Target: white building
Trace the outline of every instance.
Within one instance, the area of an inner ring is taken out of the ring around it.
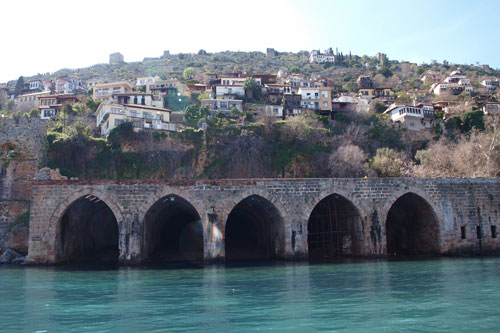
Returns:
[[[403,105],[391,105],[384,113],[389,115],[394,123],[399,123],[404,126],[409,130],[417,131],[431,128],[435,118],[434,109],[432,106],[424,105],[417,106]]]
[[[489,115],[493,115],[497,116],[500,115],[500,103],[498,102],[488,102],[482,107],[484,114]]]
[[[242,85],[217,85],[215,88],[215,97],[218,98],[227,98],[231,99],[234,96],[245,96],[245,91]]]
[[[448,92],[454,95],[460,94],[461,92],[465,91],[469,93],[473,92],[473,88],[470,82],[470,79],[466,78],[466,76],[462,74],[460,70],[454,71],[440,83],[436,83],[431,86],[431,90],[434,94],[439,95]]]
[[[104,137],[108,136],[113,129],[125,122],[131,122],[135,131],[140,131],[146,129],[166,131],[176,131],[176,123],[170,123],[170,117],[172,110],[150,106],[138,105],[132,105],[110,104],[101,103],[98,108],[96,114],[96,125],[101,128],[101,135]]]
[[[161,80],[161,78],[157,76],[156,77],[148,76],[146,77],[138,77],[136,80],[136,86],[145,86],[149,83],[153,83]]]
[[[334,55],[328,55],[322,54],[317,50],[316,50],[311,51],[311,52],[309,60],[310,60],[310,63],[332,63],[336,60],[335,59]]]
[[[224,99],[203,99],[201,102],[201,106],[204,107],[208,108],[209,111],[220,111],[226,114],[230,113],[234,107],[235,108],[240,112],[242,111],[242,100]]]
[[[481,80],[480,84],[485,87],[489,89],[489,90],[493,90],[497,88],[498,88],[499,84],[499,80],[497,79],[486,79],[482,81]]]
[[[247,78],[248,77],[237,77],[239,78],[231,77],[221,77],[221,84],[224,85],[243,85]],[[254,78],[255,81],[260,85],[261,85],[261,78]]]

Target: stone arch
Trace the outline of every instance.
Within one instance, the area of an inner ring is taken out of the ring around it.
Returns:
[[[306,221],[306,224],[313,210],[317,205],[320,201],[333,194],[339,195],[345,198],[351,202],[357,208],[360,213],[363,213],[362,208],[362,204],[357,200],[351,197],[349,192],[337,188],[333,190],[324,190],[320,192],[313,197],[309,200],[304,203],[304,209],[301,210],[302,216],[302,220]]]
[[[149,209],[157,202],[161,199],[169,195],[175,195],[180,197],[189,202],[196,210],[200,215],[203,220],[203,212],[205,212],[205,208],[200,202],[193,197],[191,192],[182,189],[182,188],[166,186],[155,192],[146,200],[139,206],[137,213],[137,220],[143,222],[146,214]],[[207,223],[204,220],[203,223]]]
[[[312,209],[307,219],[307,231],[308,253],[310,259],[331,259],[352,256],[359,256],[364,254],[364,228],[360,211],[357,205],[345,196],[336,192],[323,195],[319,201],[315,200],[316,203]]]
[[[241,193],[233,198],[233,202],[239,200],[232,208],[225,220],[224,226],[225,254],[226,261],[253,260],[259,260],[280,259],[285,257],[286,249],[285,247],[286,229],[282,213],[271,200],[252,191],[244,191],[247,193]]]
[[[56,262],[68,261],[72,262],[85,261],[82,254],[81,258],[75,258],[76,254],[79,250],[75,248],[68,249],[68,238],[69,227],[68,223],[74,224],[80,223],[81,227],[73,228],[76,233],[84,233],[83,230],[88,233],[84,237],[90,237],[88,234],[89,230],[84,226],[92,222],[94,226],[103,226],[98,223],[93,223],[94,219],[105,218],[106,222],[106,226],[110,227],[113,232],[113,244],[116,240],[116,249],[118,253],[113,254],[113,262],[116,262],[124,249],[121,248],[119,239],[121,223],[123,219],[122,213],[115,201],[110,196],[89,187],[85,187],[72,193],[56,206],[49,220],[49,229],[55,230],[55,238],[53,239],[55,258]],[[85,222],[72,222],[75,218],[84,215],[75,212],[76,216],[71,217],[72,210],[75,209],[75,205],[80,206],[80,211],[85,211]],[[94,244],[98,243],[102,244],[107,240],[103,238],[98,240],[91,240]],[[89,256],[87,261],[104,259],[97,256],[92,259]],[[102,235],[109,234],[108,230],[101,232]],[[68,251],[73,253],[75,255],[68,255]],[[112,260],[103,260],[109,262]],[[108,214],[105,210],[109,210]],[[94,229],[94,237],[96,231]]]
[[[384,215],[387,252],[388,256],[401,255],[423,255],[436,254],[440,253],[440,225],[437,211],[431,200],[425,193],[416,189],[409,191],[397,191],[395,200],[384,205]]]
[[[204,255],[204,238],[205,231],[200,212],[195,207],[192,202],[177,194],[170,193],[160,197],[153,203],[145,213],[142,222],[142,260],[146,262],[155,263],[178,262],[192,262],[199,263],[203,261]]]
[[[0,151],[15,151],[16,149],[16,145],[10,142],[4,142],[0,147]]]

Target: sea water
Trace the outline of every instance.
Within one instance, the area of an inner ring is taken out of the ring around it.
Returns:
[[[428,332],[500,332],[500,258],[470,258],[408,261],[373,261],[327,264],[283,263],[237,266],[206,266],[202,268],[157,268],[137,267],[109,268],[0,266],[0,332],[158,332],[165,331],[236,332],[268,331],[285,332],[405,332],[409,331]]]

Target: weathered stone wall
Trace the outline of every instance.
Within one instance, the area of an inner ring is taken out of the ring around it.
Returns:
[[[242,200],[252,195],[257,195],[271,202],[281,214],[283,237],[285,241],[285,257],[289,259],[302,259],[308,256],[307,231],[309,216],[316,205],[327,196],[335,194],[345,197],[358,209],[361,221],[363,256],[385,256],[387,251],[386,236],[386,219],[389,211],[397,199],[408,193],[416,194],[434,213],[438,231],[439,252],[443,254],[472,253],[483,253],[500,249],[500,239],[491,237],[491,226],[499,226],[500,196],[500,182],[496,179],[447,179],[381,178],[377,179],[264,179],[197,181],[173,184],[138,181],[123,182],[103,181],[38,181],[33,185],[30,219],[29,259],[35,262],[58,262],[60,220],[67,208],[76,200],[89,194],[97,197],[107,204],[118,220],[120,259],[123,263],[133,263],[142,261],[143,222],[146,213],[151,206],[171,194],[177,195],[188,201],[198,212],[202,220],[204,240],[204,256],[206,261],[223,260],[225,224],[232,209]],[[481,226],[481,239],[476,234],[477,226]],[[461,227],[466,229],[466,238],[462,239]]]
[[[0,119],[0,157],[1,161],[0,174],[0,253],[10,247],[23,254],[27,254],[28,242],[28,226],[23,223],[24,219],[19,219],[24,213],[29,212],[29,204],[31,196],[31,184],[34,178],[45,148],[45,138],[46,130],[44,125],[39,118],[22,118],[17,121],[13,119]]]

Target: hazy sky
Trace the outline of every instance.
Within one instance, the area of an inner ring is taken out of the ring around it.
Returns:
[[[416,63],[446,60],[457,63],[486,63],[496,68],[500,67],[500,29],[498,25],[500,1],[463,0],[387,1],[335,1],[307,0],[297,1],[261,0],[241,1],[237,0],[209,1],[181,0],[177,1],[53,0],[6,0],[0,4],[0,30],[2,34],[2,49],[0,53],[0,82],[15,79],[21,75],[28,76],[38,73],[52,72],[62,68],[78,68],[108,61],[110,53],[120,51],[127,61],[137,61],[147,57],[158,57],[167,49],[172,53],[185,52],[197,52],[200,48],[212,52],[227,50],[262,51],[271,46],[279,51],[294,51],[333,47],[347,53],[373,55],[379,51],[387,54],[390,59],[408,60]]]

